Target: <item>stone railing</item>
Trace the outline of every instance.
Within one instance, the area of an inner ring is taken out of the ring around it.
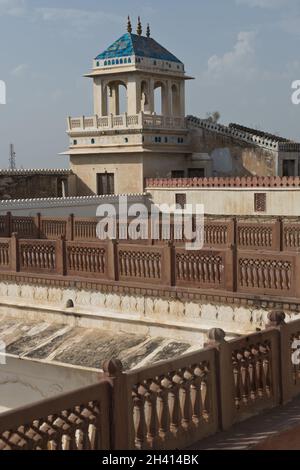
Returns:
[[[300,177],[212,177],[206,178],[147,178],[145,181],[145,185],[146,189],[161,188],[290,188],[300,188]]]
[[[44,276],[55,275],[60,279],[62,275],[67,283],[75,279],[84,281],[92,277],[95,282],[101,280],[132,286],[157,286],[157,289],[172,288],[188,288],[208,290],[212,289],[222,292],[234,292],[248,294],[278,296],[290,299],[300,297],[300,288],[297,280],[300,275],[300,255],[298,251],[274,252],[268,249],[259,251],[238,249],[233,246],[218,248],[205,247],[201,250],[187,250],[183,247],[172,243],[153,245],[141,243],[109,241],[67,241],[63,238],[55,240],[27,239],[19,239],[15,234],[10,238],[0,239],[0,270],[15,276],[20,273]]]
[[[36,404],[22,408],[18,410],[5,413],[0,415],[0,450],[46,450],[50,451],[71,450],[105,450],[110,448],[110,442],[109,431],[111,426],[109,412],[111,386],[107,380],[103,380],[98,384],[57,397],[48,399]]]
[[[68,242],[66,248],[66,274],[70,276],[77,276],[79,275],[87,277],[108,278],[108,270],[107,272],[108,264],[108,251],[105,243],[91,243],[87,244],[82,242]]]
[[[275,252],[284,251],[296,251],[300,249],[300,221],[296,218],[256,217],[232,217],[204,216],[204,247],[223,248],[234,246],[242,250],[255,250],[259,248]],[[97,226],[101,219],[96,217],[88,218],[75,217],[72,213],[69,217],[45,217],[38,214],[34,217],[25,217],[13,216],[9,213],[5,216],[0,216],[0,237],[10,237],[13,233],[17,233],[19,238],[49,239],[56,240],[63,237],[69,241],[98,241]],[[163,223],[162,216],[152,227],[149,219],[145,224],[140,224],[141,243],[156,244],[167,243],[171,241],[179,244],[188,241],[184,235],[184,226],[174,224],[173,218],[170,219],[170,224]],[[116,239],[131,240],[129,228],[133,226],[135,218],[128,218],[127,223],[123,224],[122,220],[116,219]],[[140,243],[139,239],[133,243]]]
[[[237,279],[238,291],[243,292],[250,291],[265,294],[288,296],[292,294],[294,296],[299,295],[297,287],[298,284],[296,276],[298,261],[298,256],[288,253],[273,254],[261,253],[239,251],[237,265]]]
[[[83,116],[76,118],[68,117],[68,132],[74,134],[82,132],[110,130],[115,129],[119,130],[122,129],[138,129],[143,128],[160,129],[182,129],[186,128],[186,122],[184,117],[152,115],[141,113],[134,115],[129,115],[125,113],[121,115],[111,115],[103,117],[96,116],[88,117]]]
[[[260,220],[256,219],[253,220],[249,219],[237,219],[236,230],[237,244],[238,248],[247,250],[252,249],[257,250],[257,248],[261,247],[265,250],[280,251],[281,247],[281,238],[284,234],[282,232],[283,228],[280,220],[274,218],[267,219],[261,218]]]
[[[58,252],[58,248],[59,244],[48,240],[43,241],[39,240],[17,240],[17,250],[16,254],[17,264],[21,272],[41,272],[47,274],[57,274],[58,263],[61,261],[61,253]]]
[[[216,387],[216,359],[213,349],[206,349],[182,357],[173,363],[165,362],[149,367],[135,371],[126,374],[126,385],[131,402],[129,402],[129,447],[137,449],[165,449],[184,448],[217,431],[218,427],[218,417]]]
[[[0,270],[9,270],[11,267],[11,239],[0,238]]]
[[[205,348],[183,356],[129,372],[123,372],[121,362],[117,359],[105,362],[98,384],[0,415],[0,450],[129,450],[184,449],[219,431],[228,429],[234,424],[285,403],[300,394],[299,351],[297,347],[300,335],[300,320],[286,324],[284,312],[274,311],[268,315],[269,321],[266,330],[226,342],[224,331],[217,329],[210,330]]]
[[[216,123],[211,122],[206,119],[200,119],[196,117],[192,116],[187,116],[187,124],[190,129],[200,128],[207,132],[217,134],[225,138],[229,138],[240,141],[245,143],[250,144],[261,147],[271,151],[278,151],[279,149],[280,138],[266,134],[265,134],[258,131],[256,135],[254,130],[253,130],[234,125],[227,126]],[[283,146],[286,143],[282,142]]]

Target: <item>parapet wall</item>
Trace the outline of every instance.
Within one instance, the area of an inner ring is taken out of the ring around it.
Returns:
[[[88,196],[57,198],[57,197],[7,200],[0,200],[0,215],[4,215],[8,212],[21,216],[34,216],[38,213],[50,216],[67,216],[71,213],[80,217],[95,217],[97,209],[100,204],[113,204],[118,210],[119,198],[123,195],[105,195],[103,196]],[[144,194],[126,194],[129,204],[147,202],[146,195]]]
[[[76,188],[76,178],[70,170],[50,169],[33,169],[19,170],[0,170],[0,199],[13,199],[47,197],[60,197],[75,194]]]

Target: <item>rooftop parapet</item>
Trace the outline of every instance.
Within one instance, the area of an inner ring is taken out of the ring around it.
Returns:
[[[232,138],[237,140],[273,151],[300,152],[300,144],[281,137],[277,136],[257,130],[241,126],[237,124],[230,124],[227,126],[211,122],[206,119],[202,119],[192,116],[187,116],[187,127],[192,129],[195,128],[200,128],[227,137]]]
[[[129,115],[125,113],[121,115],[112,115],[101,117],[97,115],[89,117],[82,116],[74,118],[70,117],[68,119],[68,132],[79,132],[100,130],[103,131],[113,130],[142,129],[183,129],[187,127],[185,118],[181,117],[176,117],[145,114],[141,112],[141,113],[134,115]]]
[[[147,178],[145,184],[146,188],[202,188],[200,187],[207,188],[263,188],[290,188],[288,187],[300,188],[300,177],[224,177],[212,177],[210,178]]]

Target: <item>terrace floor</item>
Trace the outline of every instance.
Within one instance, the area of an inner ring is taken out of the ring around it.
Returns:
[[[160,361],[170,359],[199,348],[191,343],[163,337],[152,337],[140,334],[130,334],[121,330],[116,331],[103,328],[86,328],[52,322],[32,320],[24,318],[18,318],[0,314],[0,340],[6,344],[6,353],[15,357],[40,361],[50,364],[67,364],[84,368],[101,369],[104,361],[108,359],[117,358],[121,360],[125,370],[141,367]]]
[[[287,450],[300,450],[300,396],[289,403],[253,417],[241,423],[234,425],[230,430],[222,432],[207,438],[189,448],[189,450]]]

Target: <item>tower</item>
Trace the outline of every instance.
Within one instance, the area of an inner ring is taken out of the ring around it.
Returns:
[[[68,118],[68,133],[70,137],[70,147],[66,154],[70,155],[71,167],[81,183],[80,194],[87,190],[93,193],[126,193],[143,192],[144,177],[168,177],[173,172],[184,172],[187,159],[191,154],[190,134],[185,121],[185,82],[192,77],[186,76],[184,64],[176,57],[152,38],[149,24],[143,36],[143,28],[139,17],[136,35],[132,30],[131,21],[128,17],[127,32],[94,59],[92,71],[85,76],[93,80],[94,112],[93,117]],[[120,91],[122,87],[125,92],[125,110],[120,108]]]
[[[11,170],[15,170],[16,168],[16,154],[14,150],[14,145],[12,144],[10,144],[9,162],[9,169]]]

